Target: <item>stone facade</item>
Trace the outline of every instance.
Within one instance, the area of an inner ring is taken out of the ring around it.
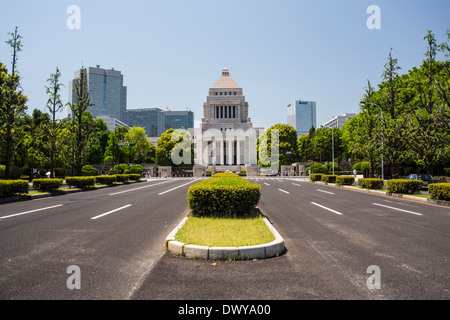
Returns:
[[[200,128],[190,129],[191,137],[195,145],[195,163],[199,165],[208,166],[230,166],[249,165],[257,163],[256,154],[256,138],[263,132],[263,128],[254,128],[249,115],[249,105],[246,101],[242,89],[231,77],[227,68],[222,69],[222,75],[213,86],[209,89],[209,93],[203,106],[203,116],[201,120]]]

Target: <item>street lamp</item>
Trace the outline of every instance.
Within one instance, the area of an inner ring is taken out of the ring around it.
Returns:
[[[384,180],[384,163],[383,159],[384,139],[383,118],[383,113],[382,108],[378,105],[374,103],[368,102],[363,102],[361,103],[374,105],[376,106],[380,109],[381,115],[381,122],[382,142],[381,159],[381,170],[382,180]]]

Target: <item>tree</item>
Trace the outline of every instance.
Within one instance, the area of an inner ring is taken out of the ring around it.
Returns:
[[[90,148],[85,158],[85,162],[92,164],[100,164],[104,162],[105,153],[107,149],[110,136],[111,132],[108,128],[104,120],[100,118],[97,118],[93,120],[95,129],[92,135],[90,144]]]
[[[56,119],[56,115],[60,112],[63,107],[63,104],[61,100],[60,92],[62,84],[59,83],[61,74],[57,66],[55,73],[50,75],[50,78],[46,79],[50,86],[46,86],[46,92],[49,97],[47,103],[47,109],[51,117],[51,121],[41,127],[42,135],[46,139],[42,142],[49,158],[51,178],[55,177],[54,167],[55,169],[55,160],[58,154],[60,154],[60,146],[62,142],[60,138],[64,122],[61,122]]]
[[[79,76],[76,80],[73,90],[75,94],[75,103],[68,103],[70,109],[71,109],[73,117],[70,127],[72,135],[72,174],[77,176],[81,175],[81,170],[84,157],[87,153],[90,147],[88,143],[95,128],[92,124],[92,115],[87,109],[92,106],[87,88],[86,70],[82,67],[79,72]]]
[[[381,151],[381,117],[379,109],[370,103],[375,103],[375,91],[368,79],[368,85],[365,90],[365,94],[362,100],[361,99],[360,113],[344,124],[344,139],[350,142],[349,144],[350,152],[360,157],[368,159],[370,166],[370,177],[373,177],[376,163]]]
[[[275,124],[258,137],[257,142],[257,156],[258,164],[262,167],[269,167],[278,166],[278,170],[281,165],[290,165],[297,161],[298,148],[297,143],[297,131],[292,126],[285,124]],[[278,139],[275,139],[271,134],[277,132],[278,132]],[[271,150],[276,150],[278,147],[278,155],[273,155]],[[278,156],[278,162],[276,159]]]
[[[154,163],[155,151],[155,147],[149,142],[144,128],[140,127],[133,127],[127,132],[126,140],[133,145],[130,149],[130,157],[133,162],[144,163]]]
[[[391,169],[390,171],[392,176],[398,176],[398,167],[405,149],[405,144],[403,141],[402,133],[405,129],[405,122],[403,117],[404,111],[403,105],[399,103],[401,87],[401,80],[397,72],[400,68],[397,64],[397,59],[392,58],[392,47],[388,56],[388,61],[384,67],[384,71],[382,75],[383,81],[379,86],[379,95],[380,104],[384,112],[383,121],[384,133],[382,138],[383,140],[383,156],[385,156],[390,164]]]
[[[409,111],[405,116],[405,120],[408,126],[406,143],[417,156],[420,164],[424,166],[429,174],[433,174],[434,168],[440,158],[444,157],[448,146],[445,142],[448,138],[448,120],[440,116],[439,106],[443,106],[442,97],[436,87],[437,80],[443,71],[443,64],[436,62],[437,45],[434,34],[429,30],[427,34],[424,38],[427,42],[427,49],[424,60],[420,68],[414,68],[409,74],[407,85],[407,89],[413,93],[405,103],[408,107]]]
[[[156,149],[155,154],[155,160],[157,165],[164,166],[172,166],[174,167],[189,166],[193,165],[194,161],[194,153],[193,144],[190,139],[190,136],[188,132],[184,130],[167,129],[161,136],[158,140]],[[185,159],[186,161],[179,162],[180,159]],[[177,159],[173,159],[175,155]]]
[[[20,86],[20,77],[16,69],[18,58],[18,53],[22,50],[21,37],[18,33],[18,29],[16,26],[14,33],[8,33],[12,37],[5,42],[12,48],[12,67],[11,74],[8,74],[5,66],[0,63],[0,130],[5,157],[5,178],[9,179],[13,159],[13,155],[17,142],[17,134],[20,131],[15,129],[21,117],[25,114],[27,107],[26,108],[27,97],[22,94],[22,90]]]

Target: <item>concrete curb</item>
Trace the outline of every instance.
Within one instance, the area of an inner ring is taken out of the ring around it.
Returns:
[[[187,244],[175,240],[175,236],[179,230],[183,227],[189,217],[186,216],[172,231],[166,238],[165,243],[166,250],[176,255],[192,258],[207,260],[243,260],[264,259],[278,256],[282,254],[285,250],[284,240],[268,220],[265,216],[263,220],[275,237],[275,240],[265,244],[237,247],[212,247]]]
[[[437,200],[425,198],[418,197],[407,195],[391,193],[383,191],[368,189],[342,185],[330,184],[324,182],[318,181],[315,182],[307,181],[309,183],[321,184],[329,186],[334,187],[360,192],[377,194],[378,195],[385,196],[402,199],[410,201],[418,202],[428,204],[446,206],[450,206],[450,201]]]

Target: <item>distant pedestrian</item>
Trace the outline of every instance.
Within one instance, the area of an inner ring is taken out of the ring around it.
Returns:
[[[355,168],[353,171],[354,176],[355,178],[357,174],[357,170]]]

